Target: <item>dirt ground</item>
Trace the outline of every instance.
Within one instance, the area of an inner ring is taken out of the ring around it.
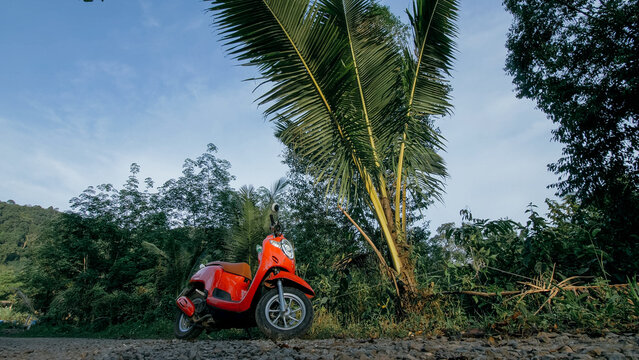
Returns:
[[[460,339],[436,338],[388,339],[344,339],[272,341],[266,340],[249,340],[217,341],[201,340],[192,342],[173,340],[128,340],[61,338],[22,338],[0,337],[0,359],[98,359],[113,360],[140,359],[183,359],[187,360],[206,359],[415,359],[520,359],[525,358],[548,359],[639,359],[639,334],[608,334],[604,337],[592,338],[585,335],[542,333],[532,337],[513,339],[478,339],[470,338]]]

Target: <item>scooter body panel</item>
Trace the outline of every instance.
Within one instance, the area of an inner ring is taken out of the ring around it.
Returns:
[[[249,284],[249,280],[242,276],[230,273],[223,270],[216,273],[219,279],[215,284],[215,287],[211,293],[211,296],[218,298],[237,302],[242,300],[248,292]]]
[[[201,283],[203,288],[207,293],[207,297],[212,296],[212,292],[215,287],[218,274],[222,271],[221,267],[207,266],[202,268],[193,275],[190,280],[191,284],[197,283]]]

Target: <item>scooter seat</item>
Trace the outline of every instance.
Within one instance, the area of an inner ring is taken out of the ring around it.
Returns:
[[[252,279],[250,267],[247,263],[233,263],[216,261],[205,264],[208,266],[221,266],[226,272],[237,275],[242,276],[250,280]]]

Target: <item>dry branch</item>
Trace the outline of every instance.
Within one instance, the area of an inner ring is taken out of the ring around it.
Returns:
[[[591,289],[608,288],[626,288],[630,284],[598,285],[575,285],[571,283],[578,279],[588,278],[590,277],[576,276],[569,277],[559,282],[554,279],[555,269],[553,266],[553,271],[548,282],[541,278],[528,282],[517,282],[528,287],[528,289],[520,290],[496,292],[486,292],[462,290],[463,291],[448,291],[440,293],[445,295],[456,294],[461,294],[484,297],[507,296],[512,296],[505,301],[507,301],[513,298],[519,298],[517,304],[527,295],[536,294],[541,294],[545,293],[549,294],[547,299],[535,313],[539,313],[546,305],[551,303],[552,299],[556,297],[561,291],[586,291]]]
[[[387,264],[383,257],[381,253],[377,248],[369,237],[344,209],[338,204],[338,207],[343,213],[351,222],[362,235],[372,248],[376,254],[381,264],[384,269],[388,274],[392,280],[398,296],[401,296],[395,277],[395,275]]]

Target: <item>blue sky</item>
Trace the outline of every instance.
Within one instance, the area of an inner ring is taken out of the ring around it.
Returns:
[[[0,184],[0,200],[68,209],[68,200],[89,186],[103,183],[122,184],[128,175],[129,165],[134,162],[141,165],[141,177],[152,177],[157,184],[179,176],[184,159],[198,157],[211,141],[219,148],[218,156],[231,162],[235,188],[244,184],[269,185],[287,171],[281,163],[282,145],[274,138],[271,124],[267,123],[255,102],[254,83],[242,80],[255,74],[252,69],[240,66],[225,54],[211,24],[211,18],[203,1],[165,0],[109,0],[86,3],[82,1],[10,0],[0,4]],[[546,170],[546,165],[560,157],[561,146],[550,141],[552,124],[530,101],[516,99],[510,78],[503,71],[506,52],[504,45],[511,18],[502,8],[500,0],[462,0],[461,5],[457,59],[453,78],[455,114],[437,123],[448,142],[444,156],[450,173],[443,201],[424,212],[434,228],[444,222],[459,221],[459,209],[469,208],[476,217],[524,219],[525,206],[530,202],[540,205],[553,193],[545,187],[557,178]],[[397,15],[402,13],[410,1],[384,1]]]

